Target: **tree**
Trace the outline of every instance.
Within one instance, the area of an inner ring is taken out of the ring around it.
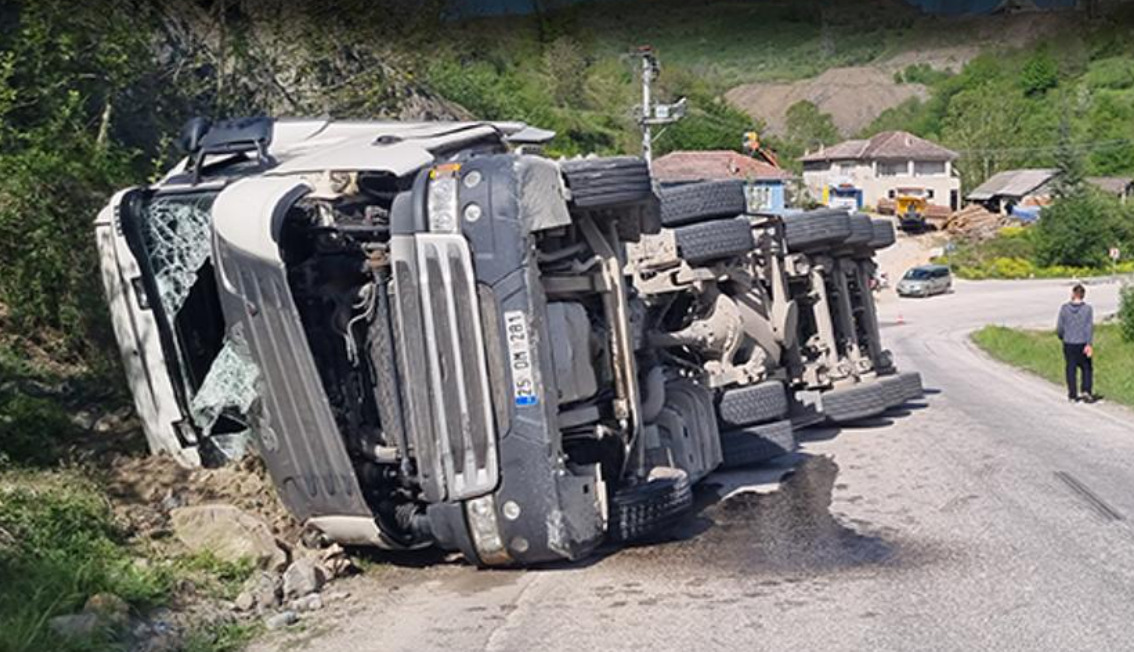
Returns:
[[[1090,189],[1085,189],[1072,194],[1061,196],[1043,210],[1041,218],[1036,226],[1035,238],[1038,263],[1045,266],[1060,265],[1080,267],[1099,268],[1106,265],[1108,248],[1116,244],[1117,232],[1117,223],[1120,218],[1120,210],[1117,200]]]
[[[961,156],[957,166],[961,173],[963,188],[974,188],[993,174],[1014,165],[1018,162],[1012,152],[1022,140],[1022,125],[1029,110],[1027,103],[1019,92],[1003,88],[993,81],[986,81],[975,87],[958,92],[951,98],[942,126],[942,139],[945,145],[960,152]]]
[[[1059,80],[1059,70],[1058,63],[1045,49],[1041,49],[1026,62],[1021,72],[1020,84],[1025,94],[1029,96],[1041,95],[1058,86]]]
[[[786,113],[785,134],[786,140],[802,150],[816,147],[822,145],[830,145],[839,141],[840,135],[831,115],[820,111],[814,103],[806,100],[802,100],[790,106]]]
[[[544,53],[544,65],[556,103],[560,106],[569,107],[580,107],[584,99],[584,92],[588,74],[588,62],[577,42],[570,37],[562,36],[548,44]]]
[[[1058,198],[1065,199],[1079,196],[1085,192],[1085,183],[1084,166],[1082,156],[1075,148],[1072,142],[1070,122],[1068,117],[1065,113],[1060,123],[1056,154],[1056,167],[1058,171],[1053,183],[1053,193]]]

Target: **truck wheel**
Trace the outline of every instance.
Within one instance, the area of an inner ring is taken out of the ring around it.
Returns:
[[[868,247],[875,250],[887,248],[895,243],[896,239],[893,223],[888,220],[872,220],[873,237],[868,244]]]
[[[789,250],[796,252],[816,251],[842,243],[851,235],[851,227],[849,217],[845,211],[828,209],[794,215],[785,217],[785,236]]]
[[[822,409],[830,422],[837,423],[851,422],[880,414],[887,408],[886,397],[883,386],[881,382],[865,382],[843,389],[835,389],[821,394],[821,401]]]
[[[905,372],[881,379],[888,407],[893,407],[901,405],[912,399],[918,398],[923,395],[922,381],[919,372]]]
[[[874,229],[871,218],[866,214],[856,213],[849,216],[850,235],[841,243],[848,246],[855,246],[866,245],[874,238]]]
[[[722,427],[731,428],[741,427],[782,418],[788,412],[788,403],[783,384],[779,381],[769,381],[755,385],[724,391],[717,406],[719,421]]]
[[[723,459],[722,468],[729,469],[755,465],[794,451],[796,446],[791,420],[783,420],[767,424],[723,432],[721,436]]]
[[[921,376],[919,372],[903,372],[893,377],[903,403],[910,400],[922,397],[924,392]]]
[[[652,470],[647,480],[617,489],[611,496],[609,518],[609,535],[613,541],[627,543],[650,537],[671,524],[693,506],[692,488],[687,475],[683,470],[667,467],[658,467]]]
[[[732,217],[746,212],[747,202],[743,181],[717,181],[697,183],[661,188],[659,192],[661,203],[661,221],[664,226],[672,227],[699,222],[720,217]]]
[[[744,215],[732,219],[708,221],[675,229],[674,233],[680,257],[689,263],[694,264],[741,255],[752,251],[755,247],[751,225]]]
[[[567,161],[560,165],[567,186],[571,192],[571,205],[581,209],[598,209],[635,204],[654,199],[652,180],[648,166],[643,159],[636,157],[608,157]]]

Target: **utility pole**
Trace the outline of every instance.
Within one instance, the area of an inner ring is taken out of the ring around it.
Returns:
[[[641,58],[642,104],[637,110],[637,114],[639,125],[642,131],[642,156],[649,164],[652,160],[652,127],[671,124],[684,117],[686,109],[686,99],[682,98],[673,104],[653,104],[651,85],[660,73],[660,68],[651,46],[642,46],[638,48],[637,54]]]

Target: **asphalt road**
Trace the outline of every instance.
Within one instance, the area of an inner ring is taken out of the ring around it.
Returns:
[[[806,431],[800,454],[775,470],[712,477],[700,494],[704,509],[685,523],[670,543],[612,552],[587,564],[543,571],[478,571],[456,563],[431,563],[422,568],[381,566],[342,585],[353,597],[329,605],[300,629],[262,639],[257,649],[360,650],[937,650],[1134,649],[1134,413],[1110,405],[1069,405],[1062,389],[989,360],[969,343],[967,333],[987,323],[1050,327],[1070,287],[1065,281],[958,283],[955,293],[926,300],[881,300],[884,336],[902,368],[921,370],[930,393],[925,400],[853,429]],[[1088,298],[1101,316],[1116,309],[1117,285],[1091,286]]]

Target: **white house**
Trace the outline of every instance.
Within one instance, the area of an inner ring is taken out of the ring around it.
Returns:
[[[907,132],[893,131],[881,133],[867,140],[849,140],[802,156],[804,185],[815,200],[828,205],[878,206],[881,200],[913,195],[926,198],[928,204],[956,210],[961,204],[960,179],[954,174],[953,165],[957,153]]]

